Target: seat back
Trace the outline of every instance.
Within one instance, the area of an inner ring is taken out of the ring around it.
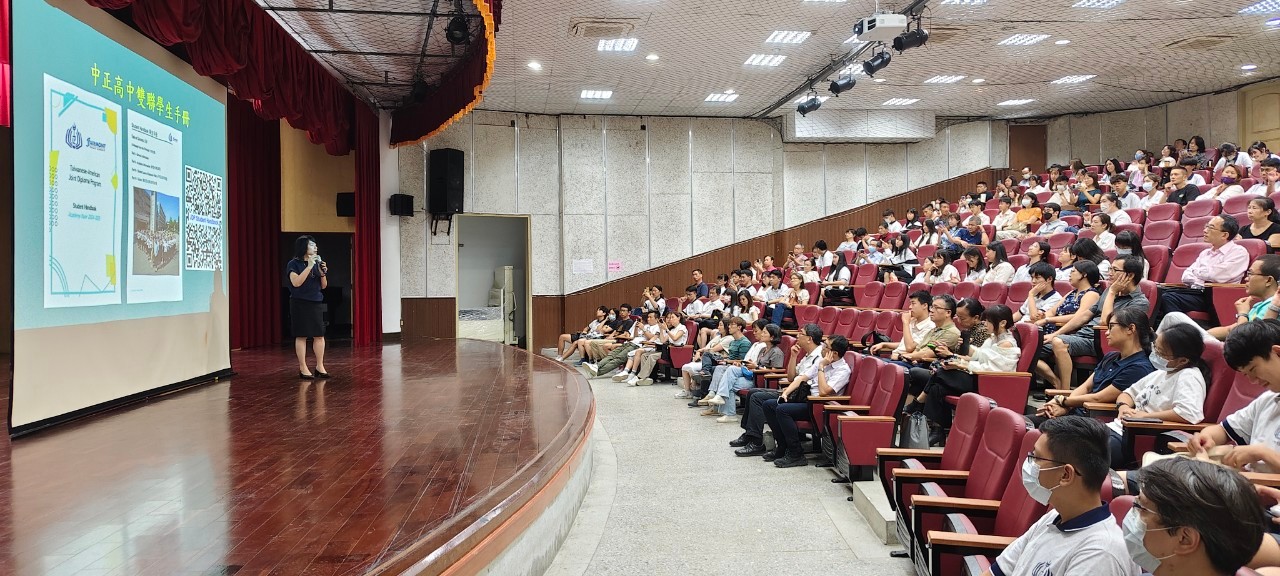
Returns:
[[[1171,257],[1169,266],[1163,281],[1177,283],[1182,281],[1183,272],[1192,265],[1200,253],[1205,249],[1209,247],[1209,244],[1200,242],[1193,242],[1179,245],[1174,251]]]
[[[979,290],[978,299],[985,308],[995,304],[1003,303],[1008,286],[1001,283],[992,283],[982,285]]]
[[[965,485],[962,497],[1000,500],[1011,472],[1020,464],[1025,452],[1019,453],[1026,430],[1026,420],[1022,415],[1002,407],[995,407],[988,415],[979,445],[974,456],[970,470],[978,473],[971,474]]]
[[[1016,367],[1016,371],[1030,373],[1041,344],[1042,334],[1038,326],[1024,322],[1015,323],[1014,328],[1020,349],[1020,355]]]
[[[905,372],[902,366],[891,363],[877,361],[878,366],[874,392],[871,401],[866,405],[870,407],[868,415],[873,416],[884,416],[895,417],[902,408],[905,391]]]
[[[1091,239],[1095,238],[1097,234],[1090,228],[1086,228],[1077,233],[1077,239],[1081,239],[1086,238]]]
[[[1115,235],[1125,231],[1132,231],[1140,240],[1143,236],[1143,225],[1135,222],[1133,223],[1128,223],[1115,226]]]
[[[1051,247],[1052,252],[1056,254],[1062,249],[1068,245],[1072,244],[1076,239],[1076,235],[1068,232],[1063,232],[1049,236],[1048,241]]]
[[[1144,223],[1146,219],[1146,213],[1140,208],[1127,208],[1123,211],[1130,217],[1131,222],[1140,225]]]
[[[967,261],[963,258],[958,258],[952,262],[952,266],[954,267],[961,278],[966,277],[968,270],[968,266]]]
[[[859,310],[855,308],[846,308],[840,310],[837,320],[836,326],[834,330],[834,334],[842,335],[851,340],[853,339],[853,330]],[[851,368],[854,366],[851,364]]]
[[[851,284],[856,285],[864,285],[877,279],[879,267],[874,264],[868,263],[866,264],[858,265],[854,271]]]
[[[1237,236],[1235,242],[1245,248],[1249,255],[1249,262],[1252,262],[1262,255],[1266,253],[1267,243],[1260,239],[1244,239]]]
[[[1143,252],[1148,262],[1148,280],[1159,281],[1163,280],[1167,272],[1171,257],[1171,250],[1168,246],[1162,245],[1155,245],[1149,246],[1143,245]]]
[[[1148,311],[1148,317],[1155,313],[1154,312],[1157,301],[1158,285],[1155,281],[1149,280],[1142,280],[1139,284],[1139,288],[1140,290],[1148,300],[1149,304]]]
[[[928,292],[932,291],[929,284],[922,282],[914,282],[908,286],[906,296],[921,290]],[[908,305],[907,298],[904,297],[904,302],[902,307],[906,309]]]
[[[797,327],[802,328],[808,324],[817,322],[821,309],[820,307],[813,305],[797,305],[794,309]]]
[[[857,315],[850,340],[854,342],[859,342],[864,336],[872,331],[878,314],[875,310],[862,309],[857,311]]]
[[[1060,219],[1065,222],[1069,226],[1073,226],[1077,228],[1081,228],[1083,223],[1083,219],[1081,216],[1071,215],[1066,216],[1061,216]]]
[[[870,405],[876,390],[879,366],[882,362],[873,356],[869,355],[862,355],[858,360],[856,367],[851,375],[850,390],[849,395],[851,396],[850,405]]]
[[[1183,219],[1192,218],[1197,218],[1218,215],[1222,210],[1222,206],[1217,199],[1208,198],[1206,199],[1199,199],[1188,203],[1183,209]]]
[[[898,309],[902,307],[908,293],[908,285],[903,282],[890,282],[884,285],[884,290],[882,294],[879,307],[886,309]]]
[[[1182,213],[1182,206],[1175,203],[1162,203],[1154,205],[1147,209],[1146,214],[1146,218],[1148,222],[1167,221],[1177,221],[1181,219]]]
[[[977,283],[969,281],[964,281],[955,285],[951,293],[952,295],[957,301],[963,299],[977,296],[979,291],[979,287]]]
[[[1014,311],[1019,310],[1026,299],[1031,286],[1031,282],[1021,281],[1012,283],[1008,288],[1004,301],[1004,304]]]
[[[895,325],[901,327],[901,312],[895,311],[881,311],[876,314],[876,318],[873,327],[874,330],[890,337],[891,342],[899,340],[893,337],[893,333]]]
[[[1029,264],[1029,256],[1024,254],[1009,254],[1008,259],[1009,263],[1013,266],[1015,270],[1025,265]]]
[[[993,527],[993,535],[1009,537],[1021,536],[1037,520],[1046,512],[1047,506],[1040,504],[1031,498],[1021,483],[1021,467],[1026,453],[1031,452],[1040,435],[1039,430],[1030,430],[1023,435],[1020,442],[1015,466],[1003,479],[1005,483]]]
[[[834,307],[821,307],[817,323],[824,335],[833,334],[841,309]]]
[[[790,361],[791,353],[791,349],[796,342],[796,337],[789,335],[782,335],[780,346],[783,352],[784,359],[783,360],[783,367],[787,366]]]
[[[855,285],[855,304],[860,307],[876,308],[880,306],[883,293],[885,289],[885,284],[879,281],[871,281],[859,288]]]
[[[1017,253],[1020,246],[1020,241],[1016,239],[1011,238],[1005,239],[999,241],[1006,250],[1006,255],[1012,255]]]
[[[1247,212],[1248,203],[1253,199],[1261,196],[1256,195],[1245,194],[1232,197],[1226,200],[1223,206],[1223,212],[1231,214],[1243,213]],[[1253,185],[1247,185],[1241,184],[1246,191]]]
[[[1022,254],[1026,254],[1032,244],[1046,240],[1046,238],[1042,236],[1036,236],[1032,235],[1022,239],[1019,245],[1018,253]]]
[[[937,252],[938,248],[936,245],[924,245],[915,249],[914,251],[921,262],[933,256]]]
[[[1251,382],[1245,374],[1236,372],[1219,412],[1219,421],[1229,415],[1245,407],[1261,394],[1266,389]]]
[[[1064,296],[1068,293],[1072,291],[1072,287],[1070,282],[1064,281],[1054,281],[1054,290],[1059,294]]]
[[[1212,220],[1213,216],[1200,216],[1202,217],[1183,218],[1182,223],[1182,231],[1177,245],[1188,243],[1203,242],[1203,232],[1206,225]]]
[[[951,294],[955,286],[947,282],[940,282],[930,287],[930,292],[933,296],[937,296],[945,294]]]
[[[1136,497],[1129,495],[1123,495],[1112,499],[1108,505],[1110,513],[1118,525],[1122,525],[1124,519],[1132,507]]]
[[[820,296],[820,285],[816,282],[806,282],[804,285],[804,289],[808,292],[809,298],[808,304],[812,305],[816,305]]]
[[[1182,225],[1180,221],[1174,220],[1155,220],[1150,218],[1143,229],[1142,239],[1141,243],[1144,249],[1148,246],[1164,246],[1171,249],[1178,244],[1182,231]],[[1166,206],[1162,204],[1156,206]]]
[[[1208,366],[1209,372],[1206,395],[1203,408],[1204,417],[1206,422],[1220,422],[1222,415],[1222,408],[1229,394],[1236,373],[1226,362],[1223,355],[1223,344],[1216,340],[1206,340],[1202,357]]]
[[[994,405],[990,399],[974,393],[965,393],[958,400],[951,430],[949,432],[939,467],[948,470],[965,470],[969,468],[978,447],[986,420]]]
[[[680,299],[678,298],[666,298],[665,300],[666,310],[673,310],[677,311],[681,310]]]

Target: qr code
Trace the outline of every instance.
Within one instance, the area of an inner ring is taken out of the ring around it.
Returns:
[[[223,180],[221,176],[185,166],[185,221],[184,232],[186,269],[191,270],[223,270]]]

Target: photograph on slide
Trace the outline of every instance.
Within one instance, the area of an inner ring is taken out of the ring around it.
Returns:
[[[179,240],[179,198],[140,188],[133,188],[133,245],[131,274],[151,276],[176,276],[180,275]]]

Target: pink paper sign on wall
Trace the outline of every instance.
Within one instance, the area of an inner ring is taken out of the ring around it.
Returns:
[[[622,264],[621,260],[607,260],[607,270],[610,272],[620,272],[622,269]]]

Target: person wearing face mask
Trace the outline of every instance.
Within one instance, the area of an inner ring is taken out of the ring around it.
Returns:
[[[1257,548],[1253,543],[1267,538],[1258,490],[1240,474],[1212,463],[1184,458],[1161,460],[1144,468],[1140,492],[1134,504],[1122,522],[1122,532],[1131,559],[1146,572],[1158,576],[1190,574],[1199,575],[1230,576],[1249,563]]]
[[[1021,209],[1013,214],[1013,221],[1002,230],[998,230],[996,234],[996,240],[1015,239],[1020,239],[1026,236],[1031,226],[1039,224],[1043,215],[1038,199],[1035,195],[1029,192],[1022,195],[1019,200]],[[1004,206],[1002,202],[1002,211]]]
[[[1047,421],[1072,414],[1085,415],[1083,407],[1086,402],[1114,403],[1119,395],[1143,377],[1155,370],[1149,359],[1151,335],[1145,309],[1129,307],[1114,312],[1107,325],[1106,338],[1114,351],[1107,354],[1099,361],[1092,375],[1067,395],[1055,395],[1028,419],[1038,426]]]
[[[1261,319],[1276,318],[1280,315],[1280,297],[1277,297],[1277,284],[1280,280],[1280,255],[1264,254],[1251,263],[1244,279],[1246,295],[1235,302],[1236,314],[1233,323],[1205,330],[1183,313],[1177,312],[1166,315],[1159,327],[1160,331],[1173,324],[1184,324],[1194,328],[1204,336],[1224,340],[1233,328],[1246,323]]]
[[[1253,161],[1248,154],[1241,153],[1240,149],[1235,144],[1229,143],[1224,143],[1219,146],[1219,157],[1217,162],[1214,166],[1214,174],[1220,173],[1229,165],[1234,165],[1241,169],[1244,174],[1248,174],[1253,165]]]
[[[1219,179],[1219,184],[1200,195],[1200,198],[1212,198],[1224,202],[1230,198],[1244,194],[1244,190],[1240,184],[1240,174],[1242,169],[1233,164],[1226,166],[1223,170]]]
[[[1140,202],[1140,206],[1144,211],[1149,210],[1152,206],[1165,202],[1167,195],[1167,191],[1159,184],[1159,178],[1153,174],[1149,174],[1140,180],[1142,188],[1147,194]]]
[[[1104,425],[1090,418],[1069,416],[1043,423],[1032,453],[1027,454],[1022,465],[1022,484],[1031,498],[1052,508],[997,557],[988,574],[999,576],[1087,575],[1092,576],[1137,576],[1141,573],[1130,558],[1122,531],[1113,519],[1106,504],[1101,501],[1100,487],[1108,471],[1107,443],[1108,431]]]
[[[1021,177],[1018,183],[1018,185],[1022,187],[1027,188],[1031,187],[1031,177],[1033,174],[1032,170],[1028,167],[1024,166],[1021,170]]]
[[[1075,215],[1079,215],[1079,211],[1076,207],[1076,196],[1071,189],[1068,179],[1064,175],[1059,175],[1056,180],[1052,180],[1053,191],[1047,202],[1061,206],[1060,215],[1064,216]]]
[[[1100,205],[1100,214],[1106,214],[1110,219],[1111,225],[1116,226],[1132,223],[1132,219],[1124,209],[1122,209],[1120,201],[1116,193],[1109,192],[1102,195]]]
[[[1129,186],[1129,179],[1127,174],[1121,173],[1115,176],[1110,183],[1111,187],[1111,193],[1117,197],[1117,207],[1121,209],[1138,208],[1142,207],[1142,198],[1132,192],[1132,187]],[[1142,183],[1139,182],[1137,188],[1140,188]]]
[[[1074,228],[1059,218],[1062,211],[1059,204],[1050,202],[1042,205],[1042,215],[1043,223],[1037,231],[1037,234],[1041,236],[1048,236],[1052,234],[1064,232],[1078,232]]]
[[[1157,370],[1140,379],[1117,397],[1117,418],[1106,425],[1110,430],[1110,454],[1111,468],[1118,470],[1131,467],[1136,461],[1136,455],[1132,453],[1132,445],[1126,449],[1123,442],[1124,430],[1123,421],[1127,418],[1155,418],[1163,421],[1195,425],[1204,419],[1203,406],[1209,379],[1209,370],[1202,357],[1204,350],[1204,340],[1200,331],[1185,324],[1176,324],[1166,328],[1157,335],[1150,359]]]

